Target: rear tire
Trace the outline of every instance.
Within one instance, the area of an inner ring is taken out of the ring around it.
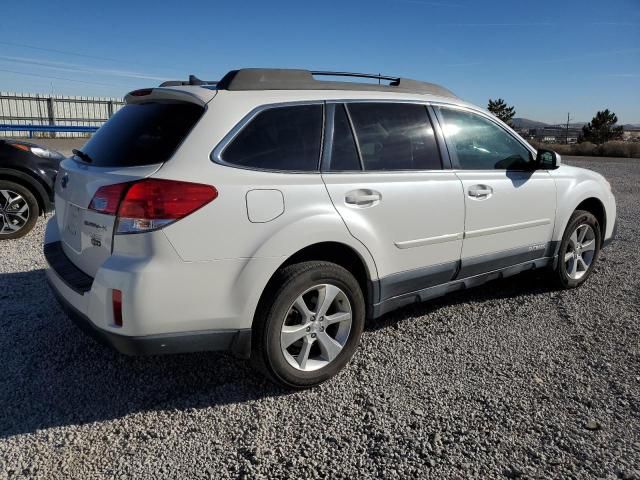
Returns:
[[[40,213],[37,200],[31,191],[22,185],[10,181],[0,180],[0,240],[5,240],[21,238],[30,232],[33,228]]]
[[[354,276],[341,266],[329,262],[309,261],[288,266],[277,272],[270,290],[265,293],[265,297],[258,307],[253,326],[252,343],[252,362],[274,382],[289,388],[300,389],[316,386],[334,376],[348,363],[358,346],[365,319],[365,301],[360,287]]]
[[[561,288],[567,289],[577,287],[586,281],[592,273],[600,252],[602,237],[599,223],[595,216],[588,211],[576,210],[571,216],[563,236],[558,254],[557,266],[554,273],[558,284]]]

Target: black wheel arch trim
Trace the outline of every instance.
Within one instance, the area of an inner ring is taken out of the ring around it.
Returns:
[[[614,223],[612,233],[609,239],[606,238],[603,240],[601,248],[604,248],[608,246],[615,240],[617,236],[618,224],[617,220],[614,220]]]
[[[31,174],[18,170],[6,168],[0,168],[0,180],[12,181],[30,189],[36,198],[39,207],[41,211],[40,213],[48,213],[52,212],[54,207],[52,198],[53,194],[36,178]]]

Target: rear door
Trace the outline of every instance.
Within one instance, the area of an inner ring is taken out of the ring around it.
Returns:
[[[331,104],[327,109],[328,119],[333,121],[327,130],[323,168],[323,178],[335,207],[343,219],[352,235],[363,243],[372,254],[380,276],[381,300],[449,281],[455,273],[461,252],[464,221],[464,203],[460,181],[452,171],[443,169],[438,142],[426,105],[411,103],[368,102],[364,103]]]
[[[548,171],[535,169],[532,152],[513,135],[489,117],[465,109],[440,107],[438,111],[449,150],[458,176],[462,182],[466,209],[465,234],[462,251],[460,278],[502,268],[549,255],[556,208],[556,195],[555,184]]]
[[[113,116],[82,148],[80,153],[62,162],[55,186],[55,197],[56,215],[64,252],[75,265],[89,275],[94,276],[99,267],[111,255],[116,216],[99,213],[88,208],[98,189],[109,185],[133,181],[152,175],[170,158],[189,133],[205,110],[201,104],[171,100],[154,100],[150,97],[126,105]],[[97,202],[106,203],[106,198],[97,198]]]

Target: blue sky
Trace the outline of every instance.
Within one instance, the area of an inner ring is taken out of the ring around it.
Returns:
[[[443,84],[465,99],[485,107],[489,98],[502,97],[515,106],[518,116],[555,123],[563,121],[569,111],[574,121],[588,121],[598,109],[611,108],[623,123],[640,123],[640,0],[540,0],[535,2],[463,0],[326,0],[319,2],[273,0],[268,2],[163,1],[25,1],[4,3],[0,27],[0,91],[12,91],[120,97],[131,89],[157,84],[163,79],[186,78],[190,72],[207,79],[216,79],[230,69],[249,66],[264,66],[378,72],[421,79]]]

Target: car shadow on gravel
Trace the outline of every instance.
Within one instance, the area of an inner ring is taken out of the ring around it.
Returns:
[[[532,270],[523,272],[515,276],[491,281],[481,286],[456,291],[429,301],[414,303],[388,313],[373,321],[368,322],[365,329],[371,331],[387,328],[406,319],[428,315],[437,312],[440,308],[464,304],[543,294],[557,290],[547,277],[548,270]]]
[[[146,357],[127,357],[100,345],[77,329],[60,309],[48,288],[43,269],[33,271],[0,275],[0,363],[0,437],[34,432],[40,429],[110,420],[141,412],[197,409],[291,394],[273,385],[251,369],[248,363],[226,355],[209,353]],[[548,291],[535,275],[525,274],[505,281],[497,281],[485,286],[422,304],[416,304],[386,315],[379,321],[369,322],[367,329],[372,330],[388,327],[408,317],[426,315],[448,305],[539,293]]]
[[[49,290],[43,269],[28,272],[0,274],[0,405],[0,438],[58,426],[73,425],[120,418],[137,412],[183,410],[242,402],[267,397],[286,395],[290,393],[273,385],[251,369],[248,363],[223,354],[207,353],[145,357],[130,357],[119,354],[87,337],[64,314]]]

